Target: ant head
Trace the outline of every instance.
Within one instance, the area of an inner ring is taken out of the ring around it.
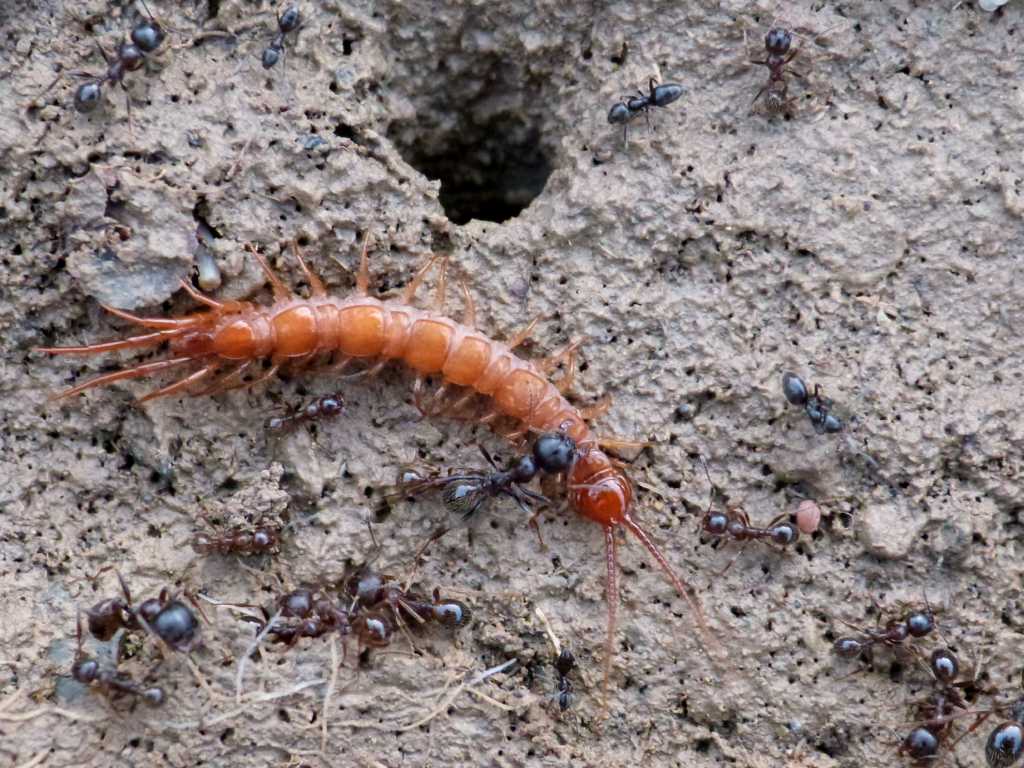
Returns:
[[[784,55],[788,52],[792,42],[792,33],[783,28],[773,28],[765,35],[765,46],[769,54],[780,56]]]
[[[704,530],[709,534],[716,536],[720,536],[725,535],[729,524],[729,518],[724,512],[713,512],[709,510],[704,519],[703,526]]]
[[[987,765],[996,768],[1005,768],[1014,764],[1024,752],[1024,730],[1019,722],[1005,722],[992,731],[987,740],[985,750]]]
[[[81,113],[88,113],[94,111],[98,105],[102,95],[101,83],[95,82],[87,82],[79,86],[76,90],[74,100],[74,104],[77,111]]]
[[[939,744],[938,737],[926,727],[922,726],[914,729],[905,739],[898,750],[901,754],[905,753],[914,760],[931,760],[937,755]]]
[[[908,631],[910,635],[916,638],[924,637],[931,633],[935,627],[935,622],[934,615],[929,608],[926,612],[916,611],[908,616],[906,622]]]
[[[575,658],[569,649],[563,648],[560,653],[555,662],[556,669],[560,676],[565,676],[569,674],[575,665]]]
[[[296,618],[308,615],[312,609],[313,599],[312,593],[309,589],[301,588],[293,591],[281,597],[278,602],[282,616]]]
[[[165,33],[158,23],[154,21],[147,20],[140,23],[133,28],[130,36],[133,43],[144,53],[152,53],[160,46],[166,37]]]
[[[73,679],[80,683],[88,685],[93,682],[98,678],[100,670],[98,662],[90,658],[79,658],[72,665],[71,672]]]
[[[933,674],[940,682],[948,684],[956,680],[959,674],[959,663],[957,658],[948,648],[937,648],[932,652],[929,663],[929,667]]]
[[[835,653],[842,658],[850,659],[858,657],[861,653],[863,649],[863,644],[855,638],[849,637],[843,637],[835,641],[833,648]]]
[[[623,124],[629,121],[632,115],[628,107],[625,103],[620,101],[613,105],[608,114],[608,122],[611,124]]]
[[[546,433],[539,436],[533,445],[533,456],[541,470],[550,474],[555,474],[567,471],[575,460],[577,452],[577,447],[575,441],[565,433]]]
[[[301,16],[298,6],[293,5],[288,8],[278,19],[279,28],[281,32],[286,34],[295,30],[299,25]]]

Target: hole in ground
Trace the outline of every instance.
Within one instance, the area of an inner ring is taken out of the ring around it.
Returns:
[[[418,35],[415,46],[405,39],[392,40],[397,72],[389,84],[414,107],[389,126],[388,136],[405,159],[428,178],[441,181],[440,201],[450,221],[461,225],[475,218],[500,223],[516,216],[543,192],[558,153],[559,137],[565,130],[550,105],[557,103],[562,63],[554,57],[541,59],[522,50],[518,35],[502,36],[492,45],[470,48],[464,41],[495,38],[494,29],[505,28],[490,17],[467,11],[460,24],[443,13],[444,26]],[[488,29],[473,29],[488,17]],[[400,29],[402,24],[393,19],[393,28]],[[509,20],[508,29],[520,28]]]

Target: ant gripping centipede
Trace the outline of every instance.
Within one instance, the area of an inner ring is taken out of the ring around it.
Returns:
[[[528,523],[543,544],[536,520],[540,512],[533,512],[533,504],[546,505],[550,503],[546,497],[523,486],[539,475],[555,476],[564,474],[571,466],[577,453],[577,446],[571,437],[561,433],[544,433],[534,441],[531,451],[511,461],[507,470],[501,470],[485,447],[480,446],[480,450],[492,471],[470,468],[451,469],[447,475],[437,474],[426,476],[411,468],[401,469],[397,492],[388,495],[412,497],[425,492],[440,489],[445,507],[466,522],[473,518],[488,500],[503,496],[511,497],[523,512],[532,513]],[[413,559],[416,563],[427,549],[451,530],[448,525],[443,525],[434,531],[420,547]]]
[[[634,445],[631,441],[597,437],[585,420],[594,413],[574,407],[564,396],[572,381],[569,374],[555,385],[546,376],[563,358],[572,362],[575,345],[543,361],[524,360],[513,352],[529,335],[533,324],[506,343],[491,339],[476,329],[475,306],[464,284],[465,313],[461,324],[443,314],[444,280],[439,280],[437,312],[409,305],[437,257],[432,258],[416,274],[397,299],[381,300],[369,295],[368,235],[364,240],[354,295],[346,297],[329,296],[321,279],[311,272],[293,242],[295,256],[311,290],[308,298],[299,298],[289,290],[259,253],[250,249],[272,286],[274,302],[269,306],[209,298],[182,280],[182,288],[206,309],[179,318],[141,317],[119,309],[104,307],[113,315],[147,329],[147,333],[115,341],[68,347],[47,347],[37,350],[49,354],[96,354],[169,345],[170,355],[98,376],[55,395],[64,398],[117,382],[195,366],[185,377],[140,397],[139,402],[172,396],[214,379],[194,394],[213,394],[261,383],[275,376],[287,364],[300,369],[329,354],[340,358],[333,369],[335,373],[357,359],[372,364],[365,375],[374,375],[391,361],[402,361],[415,372],[414,399],[421,408],[425,377],[438,374],[443,381],[435,401],[454,386],[467,391],[452,405],[455,410],[478,394],[491,399],[491,407],[478,421],[489,425],[502,415],[520,425],[507,437],[517,439],[528,433],[563,433],[574,441],[578,450],[565,476],[570,509],[603,527],[605,547],[607,616],[603,690],[607,693],[615,642],[619,596],[617,529],[625,529],[643,545],[691,611],[706,648],[721,658],[721,647],[707,625],[699,600],[634,516],[634,487],[621,466],[605,449]],[[260,361],[269,359],[270,367],[253,381],[244,378]]]

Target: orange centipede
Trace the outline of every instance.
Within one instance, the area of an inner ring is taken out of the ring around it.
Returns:
[[[82,346],[38,348],[39,352],[54,354],[95,354],[169,344],[169,356],[100,375],[53,396],[59,400],[122,380],[136,379],[191,365],[196,369],[168,385],[139,397],[139,403],[187,391],[194,396],[211,395],[264,382],[287,365],[299,369],[328,354],[337,358],[330,368],[337,374],[356,359],[372,365],[363,373],[373,376],[391,361],[401,360],[415,372],[414,399],[423,413],[422,394],[427,375],[442,379],[434,399],[435,403],[453,386],[467,389],[452,407],[457,408],[478,394],[489,398],[492,404],[480,421],[487,424],[504,415],[519,425],[508,437],[517,439],[531,432],[564,432],[577,443],[577,456],[566,476],[570,509],[604,527],[607,615],[603,687],[605,703],[613,656],[619,597],[616,529],[623,528],[641,542],[691,610],[707,650],[719,648],[708,628],[698,597],[673,568],[633,514],[634,489],[620,462],[603,450],[626,441],[599,438],[586,424],[587,413],[571,405],[563,394],[572,379],[574,345],[540,362],[519,358],[513,351],[530,335],[533,323],[507,342],[493,340],[476,329],[474,301],[463,283],[464,317],[460,323],[437,311],[416,308],[410,303],[437,257],[422,266],[397,299],[381,300],[369,294],[368,236],[363,244],[354,294],[341,298],[329,295],[321,279],[309,269],[294,242],[291,246],[309,286],[309,298],[298,297],[282,282],[259,252],[249,247],[272,287],[273,303],[269,306],[237,301],[218,301],[197,291],[186,279],[181,288],[207,309],[177,318],[143,317],[101,304],[107,312],[150,331],[137,336]],[[546,374],[564,360],[570,373],[554,384]],[[269,368],[254,379],[246,379],[255,364],[270,360]],[[444,270],[437,289],[443,304]],[[195,385],[213,380],[198,390]]]

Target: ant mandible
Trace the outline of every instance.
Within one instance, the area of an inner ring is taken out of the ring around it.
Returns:
[[[103,669],[97,660],[84,654],[82,647],[82,631],[81,610],[77,617],[77,649],[75,659],[71,668],[71,677],[82,685],[99,688],[109,699],[124,695],[131,695],[139,698],[150,707],[159,707],[165,702],[165,692],[158,686],[142,687],[129,677],[115,670]]]
[[[116,572],[125,599],[113,598],[101,601],[86,611],[88,628],[91,635],[101,641],[110,640],[119,629],[150,631],[173,650],[188,653],[200,645],[199,623],[190,609],[183,603],[169,597],[169,591],[165,588],[161,590],[159,597],[145,600],[137,608],[133,606],[131,594],[121,574]]]
[[[167,36],[162,27],[149,11],[147,6],[146,11],[149,17],[137,23],[130,34],[131,42],[122,41],[118,47],[116,55],[113,59],[97,41],[97,46],[108,66],[107,72],[99,77],[85,73],[74,73],[92,79],[76,88],[74,99],[75,109],[81,113],[90,113],[97,107],[102,96],[102,86],[106,83],[120,83],[126,92],[126,104],[130,120],[130,98],[124,85],[124,77],[129,72],[138,71],[144,64],[146,55],[155,51]]]
[[[799,46],[790,50],[794,34],[785,28],[772,28],[765,36],[766,59],[762,60],[750,59],[750,63],[766,66],[769,71],[769,80],[760,90],[751,102],[751,109],[764,94],[766,107],[770,114],[780,114],[790,102],[787,98],[788,89],[785,68],[798,54],[800,50]]]
[[[650,118],[650,110],[655,107],[664,108],[680,98],[684,91],[684,87],[676,83],[668,83],[657,85],[655,79],[651,78],[649,82],[649,93],[645,94],[638,89],[638,96],[625,98],[612,106],[608,114],[608,123],[613,124],[622,124],[624,132],[624,143],[628,145],[628,124],[643,112],[646,118],[648,129],[653,130]]]
[[[268,47],[263,51],[261,59],[263,68],[268,69],[275,66],[285,50],[284,44],[287,35],[298,28],[301,20],[301,15],[298,6],[292,5],[277,17],[279,31],[275,35]]]
[[[710,486],[709,507],[702,520],[702,530],[708,535],[717,539],[729,539],[742,543],[740,551],[718,575],[724,575],[736,561],[749,541],[754,540],[767,540],[785,549],[799,538],[798,528],[788,522],[783,522],[788,515],[784,513],[775,518],[765,527],[751,526],[747,512],[741,509],[734,509],[721,512],[714,511],[712,507],[714,488],[706,462],[700,457]]]

